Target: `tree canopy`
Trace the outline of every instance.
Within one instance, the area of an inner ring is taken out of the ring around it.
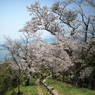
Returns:
[[[87,6],[92,7],[95,12],[95,2],[92,0],[67,0],[63,1],[59,1],[54,3],[51,7],[45,6],[41,7],[39,2],[36,2],[29,7],[27,7],[28,11],[29,11],[32,18],[31,20],[27,22],[25,26],[21,29],[20,28],[19,32],[22,32],[21,40],[19,41],[13,41],[9,38],[6,38],[7,42],[3,47],[10,51],[10,55],[13,59],[12,64],[10,66],[15,69],[22,70],[25,72],[21,74],[19,74],[19,79],[24,75],[29,77],[34,74],[32,73],[38,72],[40,71],[39,67],[40,65],[44,65],[51,73],[54,79],[54,73],[59,73],[64,77],[65,74],[69,75],[74,85],[80,87],[89,87],[89,85],[91,89],[95,89],[95,82],[93,81],[94,84],[92,86],[92,82],[91,80],[95,79],[94,72],[95,74],[95,14],[88,14],[84,11],[83,7]],[[42,34],[37,32],[40,30],[41,31],[47,32],[46,31],[50,32],[54,37],[55,35],[55,43],[49,43],[46,41],[42,40],[41,35]],[[77,6],[77,8],[67,8],[72,4]],[[82,82],[84,84],[79,84]],[[87,83],[86,79],[87,80],[89,81]]]

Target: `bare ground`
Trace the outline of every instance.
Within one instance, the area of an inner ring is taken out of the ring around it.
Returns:
[[[36,81],[38,93],[40,95],[44,95],[41,88],[40,89],[39,79]]]

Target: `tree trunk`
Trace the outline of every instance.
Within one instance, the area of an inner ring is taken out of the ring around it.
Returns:
[[[77,74],[74,74],[73,80],[71,81],[73,81],[73,85],[77,87],[79,87],[79,73],[75,73]]]
[[[85,37],[84,42],[88,41],[87,40],[87,32],[85,32]]]
[[[62,75],[62,82],[64,82],[64,75]]]
[[[91,76],[89,80],[90,80],[90,86],[93,91],[95,88],[95,69],[94,69],[91,74]]]
[[[18,95],[21,94],[20,89],[20,83],[18,79],[17,83],[17,87],[18,89],[17,93]]]
[[[29,82],[30,78],[27,78],[26,81],[25,86],[29,86]]]
[[[55,76],[53,71],[51,71],[52,77],[54,79],[57,77]]]

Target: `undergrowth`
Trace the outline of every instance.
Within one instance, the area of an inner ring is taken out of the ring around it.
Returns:
[[[56,80],[54,80],[50,77],[51,78],[48,78],[46,82],[51,86],[55,88],[58,92],[60,95],[95,95],[95,91],[89,89],[81,88],[77,88],[72,86],[72,85],[65,82],[60,81]]]

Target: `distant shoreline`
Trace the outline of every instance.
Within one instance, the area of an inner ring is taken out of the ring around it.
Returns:
[[[5,57],[9,52],[8,50],[0,50],[0,63],[2,63],[3,62]]]

